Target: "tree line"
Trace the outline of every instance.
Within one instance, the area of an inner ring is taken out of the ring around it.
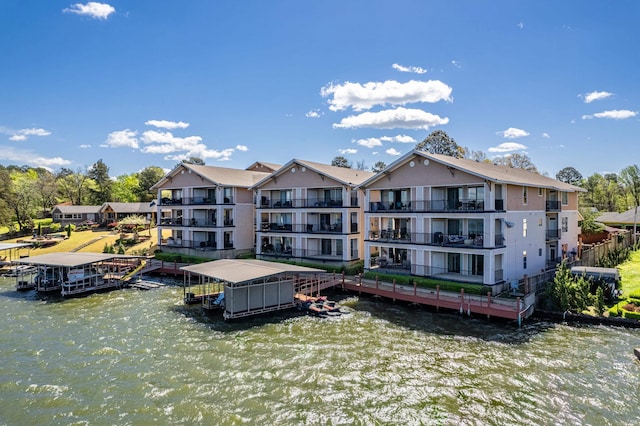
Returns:
[[[76,205],[100,205],[106,202],[150,202],[156,195],[149,192],[149,188],[160,180],[166,174],[162,168],[155,166],[146,167],[140,171],[111,178],[109,174],[109,167],[100,159],[89,168],[74,170],[63,168],[55,172],[40,167],[18,166],[0,166],[0,225],[6,226],[17,225],[18,230],[33,229],[34,219],[47,218],[55,204],[68,203]]]

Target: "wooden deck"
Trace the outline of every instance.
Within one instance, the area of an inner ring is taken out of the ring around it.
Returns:
[[[535,298],[535,294],[512,298],[501,298],[493,297],[489,294],[485,296],[466,294],[462,291],[458,293],[425,288],[372,281],[355,278],[351,280],[344,278],[335,283],[345,290],[383,297],[393,300],[397,300],[456,311],[470,315],[477,314],[520,321],[528,317],[533,313]]]

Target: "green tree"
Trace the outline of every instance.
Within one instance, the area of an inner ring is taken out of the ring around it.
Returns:
[[[337,156],[332,160],[331,164],[332,166],[346,168],[352,168],[352,164],[343,156]]]
[[[621,212],[628,209],[624,187],[618,182],[618,178],[616,174],[607,174],[604,176],[596,173],[584,179],[581,185],[588,192],[581,194],[579,200],[581,209],[594,208],[600,211],[617,212]]]
[[[636,243],[637,221],[638,206],[640,205],[640,169],[636,164],[623,169],[620,174],[620,178],[634,204],[634,223],[633,227],[634,239],[634,244]]]
[[[5,167],[0,165],[0,224],[7,226],[12,222],[12,211],[8,204],[8,200],[12,190],[12,183],[11,178],[9,172]]]
[[[150,193],[150,188],[158,182],[164,177],[165,173],[163,169],[157,166],[149,166],[139,172],[138,175],[139,186],[137,190],[138,197],[139,201],[150,201],[155,198],[155,194]]]
[[[36,171],[37,175],[36,182],[37,202],[41,208],[41,217],[47,217],[53,207],[56,203],[56,197],[58,193],[58,188],[56,184],[56,178],[54,174],[47,170],[39,167]]]
[[[537,167],[536,167],[528,156],[528,155],[519,153],[516,153],[497,158],[492,162],[496,165],[505,166],[507,167],[523,169],[534,173],[538,173]]]
[[[424,151],[435,154],[439,154],[451,156],[457,158],[463,158],[465,154],[465,150],[456,143],[454,139],[449,136],[444,130],[435,130],[428,135],[424,140],[416,144],[415,149],[417,150]]]
[[[135,202],[139,200],[139,181],[138,174],[134,173],[131,174],[118,176],[112,184],[112,192],[111,200],[119,202]]]
[[[93,180],[95,184],[95,188],[90,188],[90,197],[93,204],[99,205],[109,201],[111,201],[112,181],[109,175],[109,167],[100,158],[87,172],[87,177]]]
[[[58,188],[63,200],[69,201],[74,205],[84,205],[87,201],[86,191],[88,184],[88,177],[80,168],[75,172],[65,168],[62,168],[56,176],[56,181]]]
[[[378,173],[384,170],[387,166],[383,161],[377,161],[372,168],[372,172],[377,173]]]
[[[37,176],[34,169],[30,169],[26,171],[22,171],[15,169],[10,174],[10,179],[11,185],[5,200],[9,208],[12,210],[14,218],[18,225],[19,230],[28,229],[33,229],[33,218],[37,210],[37,195],[36,180]]]
[[[198,157],[189,157],[191,158],[181,160],[183,161],[181,162],[187,164],[200,165],[205,165],[205,161],[202,159]]]
[[[605,227],[602,223],[600,223],[595,220],[597,213],[592,209],[584,209],[580,211],[583,218],[580,224],[582,234],[595,234],[603,231]]]
[[[547,295],[555,309],[572,312],[579,313],[587,309],[592,306],[596,306],[598,302],[595,295],[590,294],[591,282],[583,276],[574,276],[565,263],[561,263],[557,270],[552,284],[549,286]]]
[[[565,167],[559,171],[556,175],[556,179],[562,182],[577,186],[581,184],[583,177],[579,171],[572,167]]]

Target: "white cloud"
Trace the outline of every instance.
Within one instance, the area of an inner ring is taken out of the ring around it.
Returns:
[[[92,147],[91,146],[90,144],[81,144],[79,147],[79,148],[83,149],[87,149]]]
[[[491,147],[487,150],[490,152],[498,152],[502,153],[505,152],[509,152],[523,150],[527,149],[527,146],[524,145],[519,143],[511,142],[505,142],[495,147]]]
[[[605,118],[619,120],[635,117],[639,113],[635,111],[625,110],[610,110],[590,115],[583,115],[582,118],[583,120],[587,119],[598,118]]]
[[[451,63],[454,67],[459,69],[463,67],[462,66],[458,61],[454,60],[452,60]]]
[[[22,129],[18,132],[21,134],[31,136],[29,135],[40,136],[48,136],[52,133],[51,132],[41,128],[32,128],[28,129]]]
[[[116,11],[114,7],[110,5],[105,3],[93,2],[89,2],[84,5],[79,3],[71,5],[69,8],[62,9],[64,13],[72,13],[74,14],[88,16],[95,19],[107,19],[109,15]]]
[[[403,66],[399,64],[394,63],[393,65],[392,63],[392,68],[396,69],[397,71],[404,72],[423,74],[427,72],[428,71],[420,67],[410,66]]]
[[[308,118],[319,118],[322,114],[318,111],[320,110],[312,110],[308,112],[304,115]]]
[[[505,138],[517,138],[522,137],[529,136],[529,133],[524,130],[510,127],[506,130],[498,132],[497,133],[497,134],[501,135]]]
[[[176,160],[180,161],[192,157],[197,157],[203,159],[213,158],[222,161],[229,160],[235,150],[231,147],[220,151],[209,149],[206,145],[202,143],[202,137],[198,136],[179,137],[175,136],[170,132],[161,132],[150,130],[143,132],[140,139],[146,146],[141,148],[141,152],[151,154],[171,154],[164,157],[167,160]],[[180,154],[173,153],[184,152]]]
[[[385,153],[392,156],[398,156],[402,154],[394,148],[390,148],[386,150]]]
[[[382,143],[380,139],[371,137],[373,138],[361,139],[352,141],[361,146],[368,148],[373,148],[377,146],[382,146]]]
[[[406,83],[389,80],[384,82],[369,82],[364,84],[347,82],[340,85],[329,84],[321,89],[321,96],[330,98],[328,102],[332,111],[340,111],[350,108],[356,111],[367,110],[377,105],[404,105],[410,103],[422,102],[433,103],[440,101],[451,101],[452,88],[439,80],[419,81],[412,80]]]
[[[584,102],[586,103],[590,103],[594,101],[605,99],[612,96],[613,94],[609,92],[603,91],[597,92],[599,91],[594,91],[580,96],[584,96]]]
[[[39,167],[43,167],[49,169],[53,166],[62,166],[71,164],[71,161],[58,157],[48,158],[36,155],[30,151],[17,150],[9,146],[0,146],[0,160],[6,160],[20,164],[27,164]]]
[[[344,155],[349,154],[355,154],[359,151],[357,149],[349,148],[345,149],[339,149],[338,151],[339,153]]]
[[[100,145],[104,146],[116,148],[123,147],[128,147],[136,149],[139,147],[139,142],[137,137],[137,131],[133,131],[129,129],[119,131],[115,131],[111,133],[107,136],[106,145]]]
[[[245,152],[249,150],[247,146],[243,145],[237,145],[236,148],[238,151],[242,151]]]
[[[393,137],[389,137],[385,136],[380,138],[381,141],[389,142],[406,143],[415,143],[416,141],[413,137],[405,135],[398,135]]]
[[[181,161],[188,158],[195,157],[203,159],[213,158],[219,161],[229,161],[235,149],[230,148],[219,151],[215,150],[211,150],[207,148],[204,144],[199,144],[192,150],[184,154],[174,155],[168,155],[163,158],[166,160],[172,160]]]
[[[516,26],[520,29],[522,30],[524,28],[525,24],[523,22],[519,22]]]
[[[542,132],[542,137],[547,139],[551,137],[550,136],[548,133],[544,132],[543,134]]]
[[[177,122],[170,121],[164,120],[150,120],[146,122],[145,121],[145,125],[172,130],[178,128],[185,128],[189,127],[189,123],[181,122],[183,121]]]
[[[421,110],[415,109],[408,109],[400,107],[392,110],[385,110],[377,112],[366,112],[358,115],[345,117],[338,123],[333,124],[333,128],[358,128],[367,127],[385,129],[399,128],[416,129],[428,129],[434,126],[447,124],[450,120]]]
[[[5,127],[0,127],[0,133],[3,133],[11,135],[9,139],[12,141],[23,141],[27,140],[29,136],[47,136],[52,135],[50,131],[40,128],[28,128],[17,130],[12,130]]]

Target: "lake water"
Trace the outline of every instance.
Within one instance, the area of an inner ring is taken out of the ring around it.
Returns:
[[[0,424],[15,425],[56,424],[138,425],[155,423],[224,425],[373,424],[576,424],[637,424],[640,414],[640,366],[632,352],[640,343],[640,331],[598,326],[578,327],[546,323],[526,323],[519,329],[512,323],[474,319],[454,314],[436,314],[422,308],[367,298],[350,297],[342,301],[350,313],[337,318],[321,319],[297,315],[293,312],[232,323],[203,315],[199,307],[182,305],[182,288],[173,285],[150,291],[121,290],[72,300],[40,299],[35,292],[19,293],[14,290],[14,280],[0,280]]]

